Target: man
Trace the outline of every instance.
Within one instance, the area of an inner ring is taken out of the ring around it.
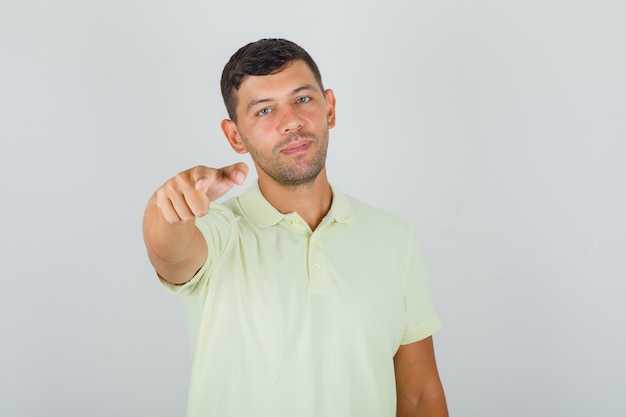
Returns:
[[[266,38],[243,47],[233,55],[223,70],[221,87],[229,118],[220,125],[234,152],[251,154],[259,180],[242,194],[221,204],[213,203],[235,186],[243,183],[249,169],[242,162],[219,169],[200,166],[181,172],[161,186],[148,203],[144,219],[144,235],[150,260],[167,290],[182,295],[188,319],[193,358],[187,416],[242,417],[246,416],[335,417],[447,416],[446,402],[436,366],[431,335],[440,327],[432,307],[428,284],[409,223],[350,198],[329,185],[325,164],[330,129],[335,125],[335,98],[332,90],[324,89],[318,67],[306,51],[290,41]]]

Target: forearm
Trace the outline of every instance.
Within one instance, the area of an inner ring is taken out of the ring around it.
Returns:
[[[394,358],[394,363],[396,378],[397,402],[397,417],[448,417],[448,412],[444,390],[439,376],[435,359],[432,337],[427,338],[407,345],[400,346]]]
[[[407,398],[402,400],[398,399],[397,410],[396,417],[449,417],[445,396],[442,389],[440,393],[427,396],[423,396],[414,400]]]

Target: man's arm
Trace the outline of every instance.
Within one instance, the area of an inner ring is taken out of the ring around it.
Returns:
[[[245,164],[239,163],[219,169],[200,166],[182,172],[169,180],[155,192],[149,201],[145,211],[143,222],[143,232],[149,258],[157,273],[164,279],[175,284],[182,284],[190,280],[206,261],[208,250],[205,239],[195,225],[195,219],[208,213],[211,202],[226,194],[234,185],[243,183],[248,169]]]
[[[394,363],[397,394],[397,417],[448,417],[448,411],[444,391],[440,380],[436,364],[432,336],[420,341],[405,345],[401,345],[394,358]]]

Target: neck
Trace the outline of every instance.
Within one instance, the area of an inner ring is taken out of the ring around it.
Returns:
[[[283,214],[295,212],[307,222],[311,230],[315,230],[329,210],[332,202],[332,194],[326,173],[326,169],[324,167],[313,182],[308,183],[295,186],[286,186],[278,183],[266,175],[260,170],[258,170],[259,178],[259,186],[263,195],[271,205]]]

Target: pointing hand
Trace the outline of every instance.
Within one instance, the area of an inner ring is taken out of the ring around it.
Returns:
[[[167,222],[172,223],[182,223],[205,215],[209,212],[210,203],[224,195],[235,185],[241,185],[247,176],[248,166],[242,162],[217,169],[204,166],[198,166],[182,172],[169,180],[156,191],[156,202]]]

